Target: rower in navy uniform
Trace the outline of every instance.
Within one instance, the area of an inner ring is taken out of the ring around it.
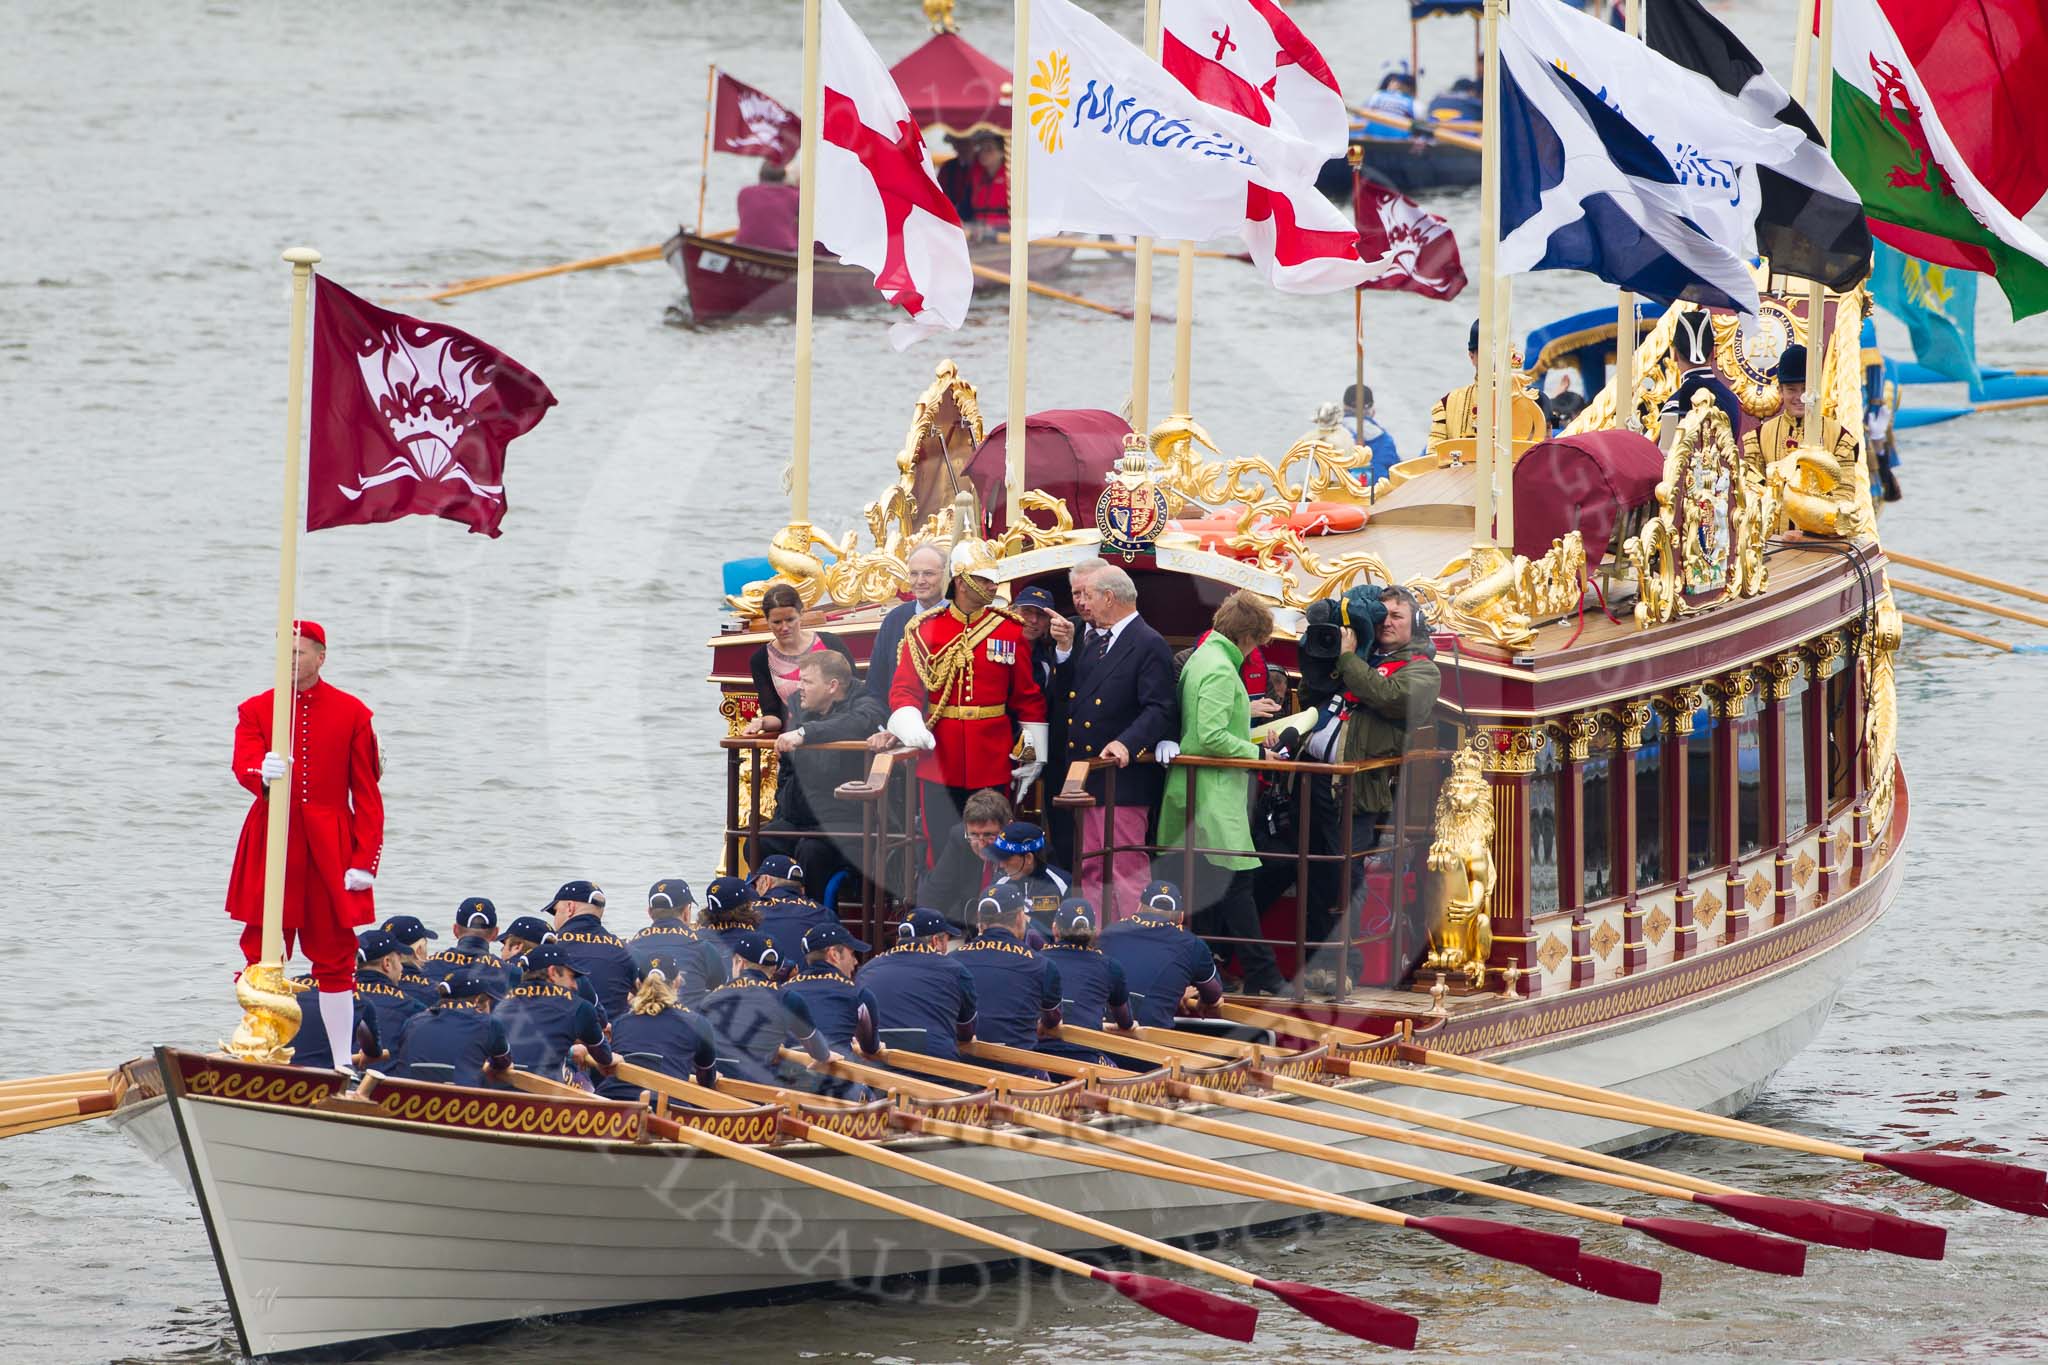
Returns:
[[[759,929],[760,914],[752,888],[744,879],[736,876],[723,876],[713,879],[708,886],[701,916],[701,930],[717,944],[724,959],[729,961],[742,934]]]
[[[1023,892],[1030,915],[1031,926],[1041,938],[1049,938],[1054,914],[1062,903],[1074,890],[1073,879],[1067,871],[1048,865],[1046,836],[1038,825],[1027,821],[1011,821],[993,843],[994,858],[1000,874],[995,885],[1014,885]]]
[[[546,941],[517,959],[522,978],[495,1012],[504,1029],[516,1067],[550,1079],[563,1079],[573,1045],[583,1043],[593,1063],[608,1076],[615,1065],[612,1049],[605,1036],[596,1005],[576,991],[578,969],[561,944]]]
[[[1196,1000],[1186,1002],[1187,1007],[1211,1008],[1223,995],[1215,960],[1207,946],[1184,928],[1185,903],[1179,888],[1168,881],[1154,881],[1145,887],[1138,913],[1106,928],[1097,941],[1101,951],[1116,962],[1124,972],[1139,1024],[1154,1027],[1171,1027],[1184,1005],[1184,997],[1193,992]]]
[[[493,902],[483,896],[463,899],[455,914],[453,928],[456,938],[453,945],[428,959],[421,969],[427,979],[437,986],[453,973],[463,970],[480,970],[493,998],[501,998],[507,988],[491,946],[497,935],[497,914]]]
[[[948,952],[953,928],[945,916],[927,907],[912,910],[898,928],[897,947],[870,958],[855,975],[856,984],[869,989],[878,1007],[877,1029],[917,1030],[923,1037],[914,1049],[939,1058],[958,1059],[958,1045],[975,1038],[977,1009],[973,976]]]
[[[1024,942],[1029,926],[1029,905],[1018,883],[998,883],[976,899],[974,910],[979,929],[975,939],[953,956],[966,969],[972,979],[977,1012],[976,1037],[993,1044],[1027,1050],[1035,1049],[1042,1038],[1055,1034],[1061,1022],[1061,984],[1058,971]]]
[[[427,1007],[400,985],[408,952],[394,936],[384,930],[372,929],[360,935],[354,989],[356,998],[365,1011],[373,1016],[375,1033],[384,1048],[389,1048],[401,1037],[405,1022]]]
[[[638,971],[644,976],[657,957],[668,961],[664,974],[680,1005],[694,1010],[708,991],[728,979],[728,951],[704,932],[691,925],[688,912],[696,905],[688,882],[678,877],[655,882],[648,892],[649,925],[627,943]]]
[[[388,1067],[391,1075],[418,1080],[429,1080],[475,1087],[505,1076],[513,1064],[505,1028],[491,1013],[496,972],[472,967],[449,972],[437,986],[437,1005],[407,1020]]]
[[[398,915],[385,918],[379,927],[398,941],[404,951],[399,987],[425,1008],[431,1008],[440,998],[430,977],[423,970],[430,953],[429,942],[438,940],[438,934],[426,927],[422,920],[413,915]]]
[[[1062,1015],[1066,1022],[1095,1030],[1109,1025],[1128,1030],[1136,1026],[1126,977],[1120,964],[1096,946],[1095,909],[1087,900],[1076,896],[1062,903],[1054,918],[1055,943],[1043,950],[1042,956],[1056,968],[1061,986]],[[1052,1038],[1037,1044],[1040,1051],[1102,1064],[1108,1060],[1095,1050]]]
[[[612,1021],[612,1045],[617,1058],[673,1078],[714,1087],[717,1079],[716,1052],[713,1031],[704,1017],[681,1005],[667,972],[658,966],[649,968],[635,987],[627,1011]],[[613,1076],[598,1087],[599,1093],[611,1098],[638,1100],[642,1088]]]
[[[554,932],[550,921],[529,915],[516,917],[504,930],[498,941],[500,951],[499,964],[501,990],[496,995],[501,1002],[523,978],[519,960],[534,948],[552,940]]]
[[[833,912],[805,896],[805,869],[787,854],[770,854],[757,865],[752,881],[756,908],[760,915],[759,931],[770,940],[785,966],[799,964],[804,957],[803,940],[808,930],[838,921]]]
[[[870,1056],[880,1051],[876,1029],[880,1011],[872,992],[854,982],[858,954],[868,951],[869,945],[853,937],[837,920],[811,928],[803,937],[804,965],[782,985],[785,996],[802,1000],[825,1043],[835,1051],[850,1055],[855,1049]]]
[[[306,987],[306,993],[301,996],[301,1018],[299,1030],[290,1041],[292,1052],[290,1065],[320,1069],[338,1069],[331,1053],[331,1043],[317,1010],[304,1003],[312,993],[315,983],[311,974],[293,978]],[[353,996],[353,1023],[350,1036],[353,1053],[338,1068],[353,1071],[359,1069],[358,1060],[374,1066],[383,1055],[382,1039],[378,1032],[376,1016],[367,1007],[362,996]]]
[[[624,941],[606,929],[601,920],[606,903],[603,891],[585,879],[564,883],[543,913],[552,912],[556,943],[561,946],[608,1020],[625,1013],[637,975],[632,956]]]
[[[781,958],[765,936],[754,930],[735,930],[732,935],[734,952],[732,979],[706,996],[701,1012],[714,1030],[720,1069],[742,1080],[775,1085],[798,1083],[817,1090],[819,1077],[782,1062],[779,1055],[784,1046],[798,1044],[817,1061],[830,1061],[831,1052],[802,999],[785,996],[775,979]]]

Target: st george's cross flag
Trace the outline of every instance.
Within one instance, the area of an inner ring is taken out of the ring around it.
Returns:
[[[712,140],[713,150],[730,154],[760,157],[777,166],[787,165],[796,155],[800,145],[800,123],[796,114],[765,93],[743,83],[721,70],[717,74]]]
[[[1210,106],[1235,113],[1299,145],[1306,173],[1265,172],[1248,189],[1241,234],[1256,265],[1274,288],[1289,293],[1320,293],[1354,287],[1377,273],[1361,256],[1353,223],[1315,187],[1315,173],[1325,161],[1345,155],[1349,120],[1335,76],[1319,50],[1273,0],[1167,0],[1162,9],[1161,65],[1188,90]]]
[[[1427,211],[1405,195],[1362,177],[1355,177],[1354,210],[1360,255],[1374,262],[1381,272],[1361,287],[1378,290],[1404,290],[1440,300],[1454,299],[1468,284],[1455,236],[1446,220]]]
[[[891,325],[891,344],[899,351],[925,337],[962,326],[972,294],[974,276],[967,241],[957,211],[939,185],[921,133],[884,62],[836,0],[822,0],[820,66],[823,89],[815,187],[817,240],[847,263],[870,270],[882,295],[910,316]]]
[[[390,521],[412,515],[440,516],[495,538],[507,508],[504,484],[506,446],[532,429],[557,401],[540,379],[512,358],[458,329],[377,308],[323,277],[316,277],[312,315],[313,349],[306,530]]]
[[[1744,258],[1693,221],[1698,196],[1655,143],[1597,92],[1578,80],[1529,42],[1513,18],[1501,28],[1501,167],[1498,269],[1511,273],[1558,269],[1579,270],[1666,305],[1680,300],[1754,314],[1759,302],[1756,285]],[[1555,4],[1557,0],[1521,0],[1514,15],[1540,4]]]

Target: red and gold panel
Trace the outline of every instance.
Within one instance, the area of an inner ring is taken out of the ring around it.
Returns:
[[[672,1105],[666,1118],[648,1117],[649,1131],[658,1139],[674,1140],[670,1127],[685,1127],[736,1143],[760,1146],[769,1145],[779,1140],[778,1117],[782,1112],[779,1106],[769,1104],[746,1109],[724,1110],[703,1110]]]
[[[1080,1094],[1088,1085],[1085,1080],[1079,1078],[1048,1089],[1007,1089],[1003,1097],[1016,1108],[1030,1112],[1058,1117],[1068,1116],[1076,1109]]]
[[[899,1094],[894,1101],[902,1110],[919,1117],[977,1126],[987,1126],[992,1092],[985,1090],[955,1098],[929,1099]],[[1020,1107],[1029,1107],[1022,1096],[1011,1096],[1012,1101]]]
[[[877,1141],[890,1135],[892,1102],[886,1098],[855,1106],[830,1106],[808,1101],[798,1101],[792,1106],[796,1116],[803,1122],[842,1136],[864,1141]]]
[[[235,1100],[294,1108],[310,1108],[341,1092],[345,1084],[339,1073],[308,1068],[240,1061],[218,1056],[165,1049],[172,1068],[167,1078],[177,1094],[195,1097]]]
[[[397,1079],[373,1073],[365,1079],[358,1093],[392,1119],[512,1135],[634,1142],[642,1139],[648,1114],[644,1107],[636,1102],[538,1095]]]
[[[1329,1052],[1328,1046],[1319,1045],[1302,1051],[1279,1052],[1261,1051],[1258,1058],[1260,1067],[1276,1075],[1301,1080],[1314,1080],[1322,1074],[1322,1062]]]
[[[1094,1082],[1092,1088],[1104,1094],[1134,1102],[1157,1105],[1165,1103],[1172,1098],[1169,1089],[1173,1077],[1167,1068],[1160,1068],[1150,1072],[1125,1078],[1103,1077]]]

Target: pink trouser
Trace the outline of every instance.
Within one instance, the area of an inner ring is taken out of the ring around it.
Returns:
[[[1103,894],[1105,858],[1091,855],[1111,842],[1121,845],[1141,845],[1146,837],[1149,813],[1145,807],[1120,805],[1115,807],[1092,807],[1082,810],[1076,856],[1079,866],[1079,892],[1097,906],[1100,928],[1137,912],[1144,888],[1151,879],[1149,857],[1141,851],[1120,852],[1107,860],[1111,865],[1114,907]]]

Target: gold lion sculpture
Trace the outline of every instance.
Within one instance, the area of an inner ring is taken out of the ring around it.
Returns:
[[[1426,861],[1430,870],[1440,876],[1443,900],[1429,932],[1430,950],[1424,964],[1427,969],[1464,974],[1474,986],[1482,985],[1493,938],[1487,906],[1497,878],[1492,849],[1494,818],[1490,789],[1481,775],[1479,754],[1464,748],[1455,757],[1451,774],[1439,794],[1434,815],[1434,838]]]

